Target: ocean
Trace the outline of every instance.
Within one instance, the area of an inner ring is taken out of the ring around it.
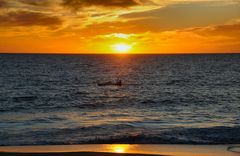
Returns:
[[[157,144],[235,144],[240,143],[240,54],[174,55],[56,55],[0,54],[0,145],[40,145],[104,143]],[[122,80],[123,86],[98,86],[97,83],[116,80],[118,78]]]

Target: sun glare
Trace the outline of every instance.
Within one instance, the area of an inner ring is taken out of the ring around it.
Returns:
[[[112,147],[111,148],[114,153],[125,153],[126,151],[129,147],[128,146],[130,145],[112,145]]]
[[[121,44],[117,44],[113,45],[113,50],[114,50],[119,53],[126,53],[130,51],[132,47],[131,46],[131,45],[126,44],[122,43]]]
[[[114,150],[116,151],[114,152],[119,153],[124,153],[124,149],[118,148]]]

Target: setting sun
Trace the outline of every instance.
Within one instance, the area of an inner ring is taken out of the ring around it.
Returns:
[[[123,43],[119,44],[117,44],[113,45],[113,50],[114,50],[119,53],[126,53],[130,51],[132,47],[133,46]]]

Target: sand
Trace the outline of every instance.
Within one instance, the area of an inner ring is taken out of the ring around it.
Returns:
[[[157,155],[152,155],[136,154],[120,154],[108,153],[92,152],[76,152],[72,153],[0,153],[0,156],[155,156]]]
[[[160,155],[183,156],[240,156],[240,145],[235,145],[237,147],[229,148],[234,145],[129,145],[125,144],[114,145],[105,145],[70,145],[48,146],[4,146],[0,147],[0,156],[145,156]]]

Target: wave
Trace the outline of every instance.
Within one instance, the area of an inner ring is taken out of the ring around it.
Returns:
[[[92,140],[85,142],[88,143],[99,143],[103,144],[107,143],[107,144],[111,143],[126,144],[208,144],[239,144],[240,142],[240,137],[239,130],[240,132],[240,127],[224,127],[220,126],[222,127],[200,128],[178,128],[170,130],[157,134],[152,134],[148,135],[142,134],[130,136],[123,136],[113,137],[106,139],[97,138],[97,140]]]
[[[27,101],[28,102],[33,101],[39,98],[36,96],[21,96],[19,97],[15,97],[11,98],[13,99],[13,102],[26,102]]]
[[[23,133],[15,134],[9,134],[8,132],[0,133],[0,145],[4,146],[17,145],[57,145],[61,144],[65,145],[72,144],[208,144],[240,144],[240,126],[234,127],[224,127],[224,126],[204,128],[182,128],[164,129],[157,131],[153,131],[149,129],[137,128],[133,125],[129,124],[121,124],[119,125],[104,125],[84,127],[59,129],[53,129],[38,131],[32,131]]]

